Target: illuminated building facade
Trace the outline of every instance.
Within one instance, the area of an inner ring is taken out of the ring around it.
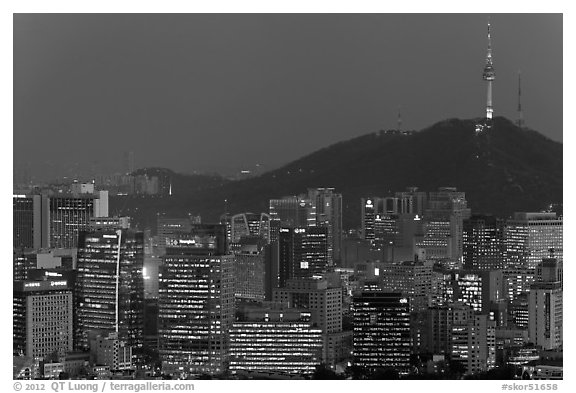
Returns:
[[[270,215],[263,213],[259,214],[249,213],[240,213],[242,214],[237,214],[231,217],[231,221],[230,242],[234,243],[238,243],[242,237],[249,236],[260,236],[269,242],[270,240]]]
[[[346,347],[350,349],[349,336],[342,332],[343,292],[339,278],[336,283],[326,279],[288,279],[284,288],[273,289],[273,301],[286,304],[290,307],[310,312],[310,321],[313,326],[321,329],[323,339],[322,358],[323,364],[332,365],[338,360],[346,356]]]
[[[327,280],[303,279],[291,279],[286,282],[286,287],[273,289],[273,302],[288,303],[290,307],[310,311],[311,313],[311,322],[320,328],[324,334],[342,331],[342,287],[331,287]]]
[[[94,360],[94,363],[98,365],[105,365],[109,367],[111,371],[131,370],[132,366],[132,348],[122,341],[118,339],[117,333],[109,333],[104,335],[93,332],[89,338],[91,352]]]
[[[283,287],[289,278],[309,278],[321,275],[326,272],[328,265],[328,229],[325,227],[298,227],[296,228],[280,228],[278,244],[278,257],[279,271],[278,275],[279,279],[279,287]]]
[[[143,233],[112,226],[81,232],[78,245],[78,271],[76,285],[76,302],[77,308],[75,312],[76,321],[75,330],[76,340],[75,345],[80,349],[88,349],[90,332],[118,333],[118,338],[137,351],[142,347],[144,287],[143,279],[144,245]]]
[[[327,227],[328,245],[328,261],[330,265],[341,260],[342,244],[342,194],[336,193],[334,188],[312,188],[308,190],[309,199],[315,207],[316,221],[316,226]]]
[[[226,255],[226,230],[225,225],[195,224],[188,234],[181,233],[169,237],[166,251],[160,271],[158,319],[159,351],[163,372],[173,375],[177,374],[181,377],[191,374],[201,373],[216,374],[224,372],[228,349],[228,332],[234,319],[234,255]]]
[[[535,269],[509,268],[502,271],[503,276],[504,296],[508,301],[512,301],[521,295],[526,293],[530,290],[530,286],[535,280]]]
[[[258,237],[254,238],[243,237],[240,241],[238,249],[234,251],[234,255],[235,273],[234,277],[235,281],[235,298],[248,299],[259,301],[263,301],[266,296],[266,290],[265,286],[266,278],[266,273],[265,249],[266,241],[262,238]]]
[[[68,284],[67,280],[55,279],[57,280],[30,281],[14,281],[13,292],[13,338],[14,354],[24,355],[33,358],[42,358],[56,352],[62,355],[73,349],[73,302],[72,289]]]
[[[496,323],[490,315],[486,314],[475,314],[465,309],[455,309],[452,329],[451,360],[460,363],[464,366],[467,374],[475,374],[488,371],[496,366]]]
[[[305,195],[301,195],[299,196],[287,196],[280,199],[271,199],[269,202],[269,213],[271,220],[275,220],[280,221],[282,226],[287,227],[301,227],[316,226],[316,205]]]
[[[474,310],[469,306],[459,302],[448,305],[430,307],[425,313],[425,328],[423,342],[424,352],[436,354],[442,354],[447,355],[451,354],[453,342],[459,352],[459,335],[460,329],[455,330],[453,339],[453,324],[462,320],[466,321],[472,317]],[[466,340],[461,339],[464,344]]]
[[[507,257],[509,261],[509,267],[533,269],[545,258],[549,257],[551,248],[555,257],[562,259],[563,253],[563,221],[561,217],[557,217],[556,213],[515,213],[513,219],[507,222],[506,231],[506,237]]]
[[[416,218],[419,219],[424,208],[427,198],[425,192],[413,192],[408,191],[396,193],[396,197],[383,197],[361,198],[361,230],[362,238],[371,242],[374,248],[382,250],[392,244],[396,247],[409,247],[412,249],[412,239],[414,235],[406,225],[408,223]]]
[[[157,225],[158,247],[160,255],[163,255],[165,252],[167,240],[171,235],[178,233],[189,233],[193,224],[200,224],[201,218],[198,216],[191,216],[183,218],[168,218],[159,216],[157,220]]]
[[[468,207],[464,192],[458,192],[456,188],[448,187],[444,187],[435,192],[429,192],[428,207],[425,211],[423,222],[423,231],[422,235],[416,238],[416,248],[425,249],[426,260],[443,260],[460,261],[463,253],[463,241],[462,237],[463,229],[463,221],[470,217],[471,212]]]
[[[541,263],[538,270],[538,274],[535,283],[531,285],[528,297],[528,329],[530,341],[546,350],[560,349],[563,344],[563,294],[562,283],[561,262],[554,258],[546,258]]]
[[[432,275],[432,288],[431,292],[430,301],[431,306],[443,306],[452,303],[456,301],[455,294],[455,289],[453,283],[453,273],[450,271],[438,270],[433,270]]]
[[[382,288],[387,291],[400,292],[409,298],[411,311],[422,311],[427,309],[430,304],[430,295],[432,291],[432,267],[419,262],[405,261],[407,262],[388,264],[383,265],[379,273],[382,283]]]
[[[400,373],[405,373],[409,372],[411,345],[409,300],[400,293],[385,292],[374,289],[365,288],[361,293],[353,298],[353,364],[367,370],[373,370],[385,367],[392,367]]]
[[[524,293],[519,295],[513,300],[509,302],[508,309],[508,325],[520,329],[528,329],[529,319],[529,298],[528,293]]]
[[[489,312],[491,302],[496,302],[504,299],[503,288],[503,280],[502,271],[463,271],[454,274],[454,279],[456,300],[472,307],[477,312]]]
[[[241,372],[270,372],[290,374],[312,374],[322,361],[322,331],[310,323],[310,313],[291,308],[285,309],[263,309],[249,312],[243,321],[233,322],[230,331],[230,371],[234,374]]]
[[[50,226],[50,233],[49,246],[52,248],[76,248],[78,244],[78,237],[80,232],[88,229],[90,217],[108,217],[108,191],[98,191],[98,193],[93,195],[88,194],[74,195],[52,196],[48,198],[48,218]]]
[[[48,232],[47,197],[40,195],[13,195],[13,248],[32,248],[37,249],[48,246]]]
[[[476,270],[488,270],[503,269],[505,266],[505,255],[506,251],[505,238],[505,221],[494,216],[478,215],[473,215],[469,219],[465,219],[463,223],[463,261],[465,269]]]

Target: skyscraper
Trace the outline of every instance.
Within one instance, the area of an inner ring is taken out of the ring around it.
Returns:
[[[535,282],[531,285],[528,297],[528,329],[530,341],[546,350],[558,349],[562,347],[563,343],[563,308],[562,271],[562,264],[557,258],[544,258],[538,268],[538,274]]]
[[[331,266],[335,262],[339,262],[341,258],[342,240],[342,194],[335,193],[333,188],[310,188],[308,192],[309,197],[315,207],[316,217],[316,226],[320,226],[328,228],[328,262]]]
[[[496,323],[490,315],[486,314],[475,314],[468,309],[464,308],[453,308],[453,318],[451,330],[451,357],[452,361],[463,365],[467,374],[475,374],[487,371],[495,367],[496,359],[496,334],[495,336]]]
[[[36,249],[48,246],[48,230],[47,197],[42,195],[13,195],[13,247],[18,248],[32,248]]]
[[[97,217],[108,217],[108,191],[100,191],[96,194],[92,195],[88,194],[74,195],[50,196],[48,200],[49,207],[48,216],[50,227],[50,233],[49,246],[52,248],[76,248],[78,244],[78,238],[80,231],[88,229],[90,218]]]
[[[384,290],[396,292],[400,292],[405,296],[409,298],[411,311],[421,311],[427,309],[429,305],[432,288],[432,267],[419,262],[406,261],[402,263],[384,264],[379,272],[380,277],[382,281],[382,286]]]
[[[13,289],[14,293],[13,302],[13,339],[14,353],[35,358],[42,358],[55,353],[62,355],[67,351],[72,350],[73,340],[73,304],[72,289],[69,285],[67,280],[57,279],[39,281],[15,281]]]
[[[292,278],[310,278],[316,276],[320,276],[325,273],[328,266],[328,229],[325,227],[298,227],[294,228],[280,228],[277,252],[278,252],[278,265],[279,287],[284,286],[287,279]]]
[[[267,272],[265,260],[265,249],[266,241],[260,237],[243,237],[238,245],[238,248],[234,250],[235,277],[235,297],[238,299],[249,299],[259,301],[263,301],[266,296],[266,276]]]
[[[292,279],[288,280],[285,287],[273,290],[273,302],[288,303],[290,307],[311,311],[311,322],[320,328],[324,334],[338,332],[342,330],[342,287],[337,287],[329,286],[327,280],[321,279],[319,280],[307,278],[309,279]]]
[[[513,219],[507,221],[506,226],[506,253],[508,261],[508,266],[512,268],[520,268],[535,269],[538,264],[545,258],[549,257],[551,248],[555,257],[561,260],[563,256],[563,222],[562,217],[557,217],[556,213],[533,213],[521,212],[523,213],[515,213]]]
[[[158,246],[159,252],[162,256],[165,252],[167,240],[173,234],[181,232],[189,233],[193,224],[199,224],[201,220],[199,216],[191,216],[183,218],[169,218],[161,216],[158,216],[157,221],[157,226]]]
[[[301,227],[316,226],[316,205],[305,195],[301,195],[299,196],[286,196],[280,199],[271,199],[269,202],[269,211],[271,219],[281,221],[282,226],[289,227]]]
[[[464,192],[458,192],[454,187],[442,187],[436,192],[429,192],[428,207],[425,212],[423,222],[423,234],[416,238],[416,247],[425,250],[426,255],[426,259],[452,262],[458,264],[462,256],[463,250],[462,236],[463,230],[463,221],[470,217],[471,212],[468,207]]]
[[[400,373],[408,373],[410,365],[410,354],[411,348],[409,300],[400,293],[386,292],[380,290],[365,288],[362,292],[353,298],[353,324],[354,328],[353,343],[353,352],[354,364],[369,371],[373,371],[380,368],[391,367],[395,369]]]
[[[473,215],[469,219],[465,219],[463,223],[463,260],[465,269],[480,270],[488,270],[503,269],[505,266],[505,254],[506,250],[505,239],[505,224],[504,220],[493,216],[479,215]]]
[[[270,242],[270,215],[263,213],[259,214],[249,213],[240,213],[242,214],[237,214],[231,217],[231,228],[230,241],[234,243],[238,243],[243,236],[262,236],[266,241]]]
[[[80,348],[88,348],[90,331],[106,333],[118,333],[118,338],[134,349],[136,354],[142,346],[144,285],[143,278],[144,244],[143,233],[127,229],[122,229],[112,226],[80,232],[78,255],[78,273],[76,285],[76,345]]]
[[[158,324],[159,350],[163,371],[169,374],[178,374],[182,376],[198,373],[218,374],[224,371],[228,352],[228,331],[234,319],[234,255],[226,255],[226,229],[224,225],[198,224],[192,226],[190,233],[175,233],[168,238],[166,251],[160,271]]]

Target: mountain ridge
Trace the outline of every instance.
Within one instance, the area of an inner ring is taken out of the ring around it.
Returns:
[[[533,130],[519,128],[506,118],[498,117],[493,120],[493,127],[477,133],[476,126],[482,119],[447,119],[416,132],[406,133],[381,131],[367,134],[333,144],[255,178],[226,182],[210,181],[211,186],[199,189],[189,188],[185,194],[175,195],[168,198],[158,198],[154,201],[137,200],[141,217],[135,219],[143,227],[154,225],[154,215],[160,211],[174,217],[187,213],[200,214],[204,222],[214,222],[226,210],[231,213],[268,211],[268,199],[290,195],[296,195],[314,187],[333,187],[343,195],[344,226],[351,229],[360,225],[360,197],[383,196],[415,186],[424,191],[432,191],[445,186],[455,187],[464,192],[474,213],[490,213],[501,216],[509,216],[513,211],[542,210],[548,203],[562,203],[562,145]],[[114,197],[111,205],[113,214],[126,214],[126,209],[119,209]]]

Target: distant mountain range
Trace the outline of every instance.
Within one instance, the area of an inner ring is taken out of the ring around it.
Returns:
[[[344,215],[344,227],[352,228],[360,226],[360,198],[367,196],[385,196],[414,185],[422,191],[435,191],[438,187],[451,186],[465,192],[469,205],[474,213],[490,213],[500,216],[509,216],[515,211],[539,211],[554,203],[562,203],[563,153],[562,144],[551,140],[536,131],[520,128],[505,118],[496,117],[492,127],[481,132],[476,131],[477,120],[448,119],[418,132],[405,133],[390,131],[380,131],[337,143],[299,159],[281,168],[251,179],[232,181],[214,176],[181,175],[173,174],[171,197],[155,198],[111,197],[111,213],[132,215],[141,228],[154,228],[157,212],[176,217],[188,214],[200,214],[204,222],[215,222],[225,210],[231,213],[268,211],[268,199],[302,193],[312,187],[333,187],[343,195]]]

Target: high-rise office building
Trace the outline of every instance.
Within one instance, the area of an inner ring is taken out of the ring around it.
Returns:
[[[509,268],[502,271],[503,279],[503,287],[504,298],[510,301],[512,301],[522,294],[526,294],[530,289],[530,285],[535,281],[535,269],[515,268]]]
[[[509,220],[506,225],[506,253],[508,261],[508,267],[534,269],[545,258],[549,257],[552,248],[555,257],[561,259],[563,255],[563,221],[561,217],[557,217],[556,213],[515,213],[513,219]]]
[[[530,341],[546,350],[558,349],[562,347],[563,343],[563,311],[562,262],[555,258],[545,258],[538,267],[536,281],[531,285],[528,297],[528,331]]]
[[[402,263],[384,264],[380,270],[379,274],[382,284],[382,288],[387,291],[400,292],[405,296],[409,298],[411,311],[424,311],[430,306],[430,297],[432,290],[432,267],[419,262],[406,261]]]
[[[98,193],[93,195],[88,194],[51,196],[48,200],[48,221],[50,226],[49,245],[52,248],[76,248],[78,244],[78,237],[80,232],[88,228],[90,218],[97,217],[108,217],[108,191],[98,191]]]
[[[39,281],[28,280],[24,281],[14,281],[13,292],[13,338],[14,354],[27,356],[33,358],[42,358],[57,353],[62,356],[73,348],[73,299],[72,290],[67,281],[59,278]]]
[[[411,214],[411,204],[401,198],[395,197],[372,197],[361,199],[361,233],[363,239],[371,241],[377,248],[381,248],[383,243],[387,243],[394,240],[397,234],[396,221],[401,214]]]
[[[391,366],[400,373],[405,373],[409,372],[411,345],[409,300],[400,293],[386,292],[370,287],[366,287],[363,291],[353,298],[353,354],[354,364],[369,371]]]
[[[230,330],[230,370],[233,374],[242,373],[255,373],[308,374],[312,374],[321,363],[322,343],[322,331],[317,327],[312,326],[309,311],[280,307],[265,307],[248,310],[242,320],[233,323]]]
[[[469,219],[465,219],[463,223],[463,263],[465,269],[478,270],[490,270],[503,269],[505,266],[506,253],[505,236],[505,221],[494,216],[478,215],[472,215]]]
[[[475,374],[488,371],[496,366],[496,323],[489,314],[475,314],[465,309],[454,309],[451,336],[451,358],[453,362],[461,363],[464,367],[467,374]]]
[[[242,214],[237,214],[231,217],[230,222],[231,228],[229,241],[233,243],[238,243],[242,237],[249,236],[259,236],[270,242],[270,223],[271,219],[269,214],[263,213],[259,214],[249,213],[240,213]]]
[[[318,277],[325,273],[328,266],[328,229],[325,227],[298,227],[296,228],[280,228],[279,234],[278,247],[271,250],[278,253],[278,286],[283,288],[288,278],[305,278]]]
[[[316,226],[316,205],[305,195],[301,195],[299,196],[286,196],[280,199],[271,199],[269,202],[269,213],[271,220],[275,220],[280,221],[282,226],[294,228],[295,227],[301,227]]]
[[[238,299],[249,299],[257,301],[261,301],[265,300],[266,294],[266,269],[265,252],[266,240],[260,237],[243,237],[234,252],[235,276],[234,274],[235,286],[235,297]]]
[[[423,342],[423,352],[435,354],[450,355],[452,351],[453,340],[452,339],[453,332],[452,328],[455,322],[466,321],[473,317],[474,311],[471,306],[466,305],[460,302],[456,302],[448,305],[436,306],[430,307],[425,313],[425,328]],[[467,340],[463,340],[463,344],[467,344]]]
[[[226,230],[225,225],[195,224],[189,233],[176,233],[168,238],[166,252],[160,272],[158,311],[159,352],[164,373],[183,375],[200,373],[217,374],[224,371],[228,352],[228,333],[234,318],[234,255],[226,255]]]
[[[31,248],[38,249],[48,246],[48,216],[47,212],[48,206],[47,201],[47,197],[42,195],[13,195],[13,248]]]
[[[508,325],[520,329],[528,329],[529,321],[529,296],[528,292],[518,295],[513,301],[509,301],[508,308]]]
[[[505,295],[503,292],[503,276],[501,270],[491,271],[482,270],[478,271],[462,271],[453,274],[453,281],[455,296],[455,300],[470,306],[477,312],[482,312],[487,313],[490,311],[491,303],[503,300]]]
[[[78,272],[76,284],[76,322],[75,331],[77,348],[87,349],[89,345],[89,332],[118,333],[118,338],[138,352],[142,346],[143,326],[143,309],[144,291],[143,276],[144,244],[143,233],[110,225],[108,228],[104,227],[81,232],[78,245]]]
[[[308,190],[309,198],[315,206],[316,218],[316,226],[326,227],[328,230],[328,260],[330,265],[341,260],[342,244],[342,194],[336,193],[334,188],[312,188]]]
[[[172,235],[176,233],[189,233],[193,224],[200,224],[201,218],[198,216],[192,216],[181,218],[170,218],[159,216],[157,219],[158,250],[160,255],[164,255],[167,243],[167,239]]]
[[[407,214],[411,214],[416,215],[421,217],[424,213],[427,206],[428,196],[425,191],[418,191],[418,187],[407,187],[406,191],[396,192],[394,197],[398,198],[401,204],[401,212]]]
[[[288,303],[290,307],[312,311],[311,322],[320,328],[324,334],[342,331],[342,288],[330,286],[327,280],[323,279],[291,279],[286,282],[286,287],[273,289],[273,302]]]
[[[433,260],[442,260],[455,261],[459,262],[463,254],[463,221],[470,217],[471,212],[468,207],[464,192],[458,192],[456,188],[448,187],[444,187],[435,192],[430,192],[423,220],[423,233],[416,240],[416,246],[425,250],[426,259]]]

